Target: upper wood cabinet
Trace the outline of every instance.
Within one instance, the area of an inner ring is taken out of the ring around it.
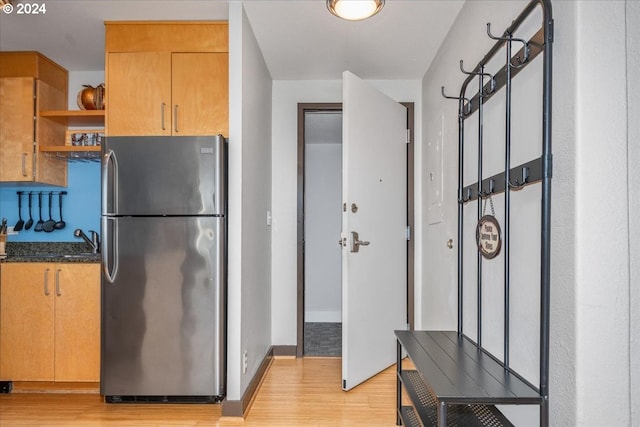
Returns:
[[[105,133],[109,136],[175,135],[193,136],[222,134],[228,136],[228,27],[226,22],[106,22],[106,108]]]
[[[38,112],[42,110],[56,110],[65,109],[67,104],[67,71],[47,58],[36,52],[0,52],[0,129],[0,182],[34,182],[62,186],[67,186],[67,164],[50,158],[39,152],[39,147],[58,145],[63,145],[66,127],[62,123],[38,117]]]
[[[0,123],[0,181],[32,181],[34,177],[33,169],[34,133],[34,108],[35,82],[33,78],[15,77],[17,78],[0,78]]]
[[[119,52],[108,54],[108,69],[106,105],[105,133],[110,136],[119,135],[171,135],[171,54],[160,52]]]
[[[174,106],[172,118],[174,135],[213,135],[220,134],[228,136],[228,53],[173,53],[172,58],[172,101]]]

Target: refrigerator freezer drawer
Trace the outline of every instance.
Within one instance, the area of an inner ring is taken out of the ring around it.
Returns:
[[[224,243],[225,219],[217,217],[103,217],[103,237],[106,241],[103,257],[102,301],[102,357],[101,394],[109,396],[223,396],[225,392],[225,333],[226,281]]]

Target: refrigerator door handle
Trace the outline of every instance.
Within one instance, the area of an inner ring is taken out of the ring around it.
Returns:
[[[117,218],[102,216],[102,229],[103,233],[102,246],[102,260],[104,276],[109,283],[114,283],[118,272],[119,262],[119,257],[118,248],[119,250],[118,239]],[[113,256],[112,266],[110,269],[110,256]],[[109,222],[113,222],[113,226],[111,230],[109,228]]]
[[[103,155],[102,170],[102,211],[104,215],[109,211],[108,207],[109,195],[108,191],[109,187],[109,182],[112,181],[112,191],[111,198],[113,202],[113,206],[110,212],[117,212],[118,192],[118,165],[116,156],[113,150],[109,150]],[[109,166],[111,162],[113,165],[113,176],[110,176],[109,171]]]

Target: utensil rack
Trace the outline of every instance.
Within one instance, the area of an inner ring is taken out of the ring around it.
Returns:
[[[95,147],[96,149],[93,147],[84,147],[93,149],[92,150],[72,150],[76,147],[69,147],[73,149],[64,150],[58,149],[54,151],[53,150],[41,151],[45,157],[68,162],[71,163],[100,163],[101,159],[100,147]]]
[[[63,228],[54,228],[51,230],[37,230],[34,226],[38,218],[44,218],[42,215],[43,209],[54,210],[54,203],[48,203],[45,209],[45,205],[42,201],[44,196],[59,196],[56,208],[58,209],[58,222],[63,220],[61,214],[62,208],[60,204],[62,197],[69,193],[65,190],[62,191],[17,191],[16,194],[21,198],[23,194],[28,197],[28,217],[32,219],[32,224],[27,227],[22,228],[19,232],[26,232],[28,231],[39,232],[43,231],[48,232],[58,231]],[[22,210],[25,209],[23,204],[21,208],[20,201],[19,205],[20,213],[19,215],[22,219]],[[8,234],[18,234],[18,230],[14,231]],[[49,215],[49,219],[53,219],[53,217]],[[23,218],[28,218],[25,214]],[[36,196],[37,198],[32,198],[32,196]],[[45,217],[47,216],[45,211]]]
[[[487,23],[487,36],[496,42],[474,69],[466,70],[461,59],[460,71],[466,75],[458,96],[448,96],[442,86],[442,96],[458,101],[458,202],[457,331],[397,331],[397,424],[450,426],[492,425],[513,425],[492,405],[501,404],[539,405],[539,424],[544,427],[549,426],[549,333],[550,311],[550,234],[552,166],[551,131],[553,19],[550,0],[532,0],[500,37],[491,32],[491,23]],[[535,386],[510,366],[510,302],[511,192],[533,184],[541,186],[540,228],[540,302],[539,335],[531,338],[539,341],[539,384]],[[482,254],[477,250],[476,339],[472,339],[464,329],[464,232],[464,209],[470,207],[470,202],[477,200],[477,217],[479,222],[484,215],[482,201],[504,193],[504,218],[501,236],[504,255],[503,358],[496,357],[483,345]],[[542,60],[542,126],[541,156],[513,168],[511,164],[511,111],[512,79],[538,57]],[[486,178],[483,173],[483,106],[498,93],[505,95],[504,171]],[[477,118],[477,182],[464,186],[465,149],[469,149],[471,141],[465,141],[465,122],[472,117]],[[519,27],[539,6],[542,11],[542,25],[532,38],[525,40],[513,37]],[[505,64],[493,75],[484,68],[500,52],[506,52]],[[413,406],[402,406],[403,386]],[[478,84],[477,92],[468,97],[473,82]],[[407,353],[409,360],[401,358]],[[519,49],[513,53],[516,44]]]

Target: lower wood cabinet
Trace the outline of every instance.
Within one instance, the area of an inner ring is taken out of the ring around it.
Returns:
[[[100,373],[100,264],[56,263],[4,263],[0,272],[0,380],[15,381],[99,382]]]

